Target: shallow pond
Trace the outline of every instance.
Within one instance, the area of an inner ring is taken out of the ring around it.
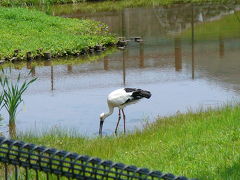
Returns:
[[[32,84],[24,96],[24,105],[20,108],[16,122],[17,132],[28,132],[39,133],[56,128],[73,131],[87,136],[97,135],[99,126],[99,114],[107,111],[106,96],[113,90],[123,87],[135,87],[145,89],[152,92],[151,100],[144,99],[138,103],[130,106],[125,109],[127,120],[127,130],[131,131],[137,128],[142,128],[147,121],[151,122],[155,120],[157,116],[168,116],[180,112],[186,112],[190,110],[197,110],[201,108],[216,107],[231,101],[238,101],[240,96],[240,60],[240,20],[239,5],[224,6],[220,5],[205,5],[193,6],[187,4],[165,7],[143,8],[127,8],[120,11],[85,13],[78,9],[78,5],[57,6],[51,9],[51,14],[73,18],[91,18],[108,24],[111,31],[119,36],[123,36],[129,39],[135,36],[141,36],[144,41],[140,43],[131,41],[125,50],[117,50],[103,57],[99,56],[95,61],[85,62],[78,58],[69,58],[69,61],[56,60],[47,62],[40,66],[33,63],[25,63],[23,68],[13,67],[13,72],[16,76],[20,72],[26,75],[32,68],[32,76],[38,77],[37,81]],[[113,134],[117,119],[117,112],[116,108],[114,114],[106,119],[103,130],[105,134]],[[8,130],[7,124],[8,120],[7,113],[3,112],[3,118],[1,130],[6,135]],[[120,122],[120,130],[123,130],[123,122]],[[75,62],[73,63],[60,63],[62,62]]]

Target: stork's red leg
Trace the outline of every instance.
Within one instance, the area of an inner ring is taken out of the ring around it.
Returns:
[[[122,108],[123,119],[124,121],[124,133],[126,133],[126,123],[125,114]]]
[[[119,123],[121,118],[121,113],[119,108],[119,115],[117,124],[115,130],[115,134],[117,134],[117,131]]]

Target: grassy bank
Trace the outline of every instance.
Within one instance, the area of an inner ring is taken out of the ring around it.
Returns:
[[[135,6],[133,7],[140,6],[144,6],[149,5],[153,6],[158,5],[166,5],[176,3],[194,3],[211,2],[228,3],[239,2],[239,0],[146,0],[105,0],[102,4],[113,6],[114,6],[117,8],[130,7]],[[92,2],[96,2],[99,0],[1,0],[0,3],[0,5],[5,6],[22,6],[37,5],[56,4],[62,4],[75,3]],[[117,6],[113,5],[116,4],[117,4]]]
[[[21,58],[25,57],[27,52],[30,52],[31,56],[41,55],[45,52],[50,52],[54,56],[60,56],[66,54],[75,54],[86,48],[116,42],[116,38],[108,32],[107,26],[99,22],[87,20],[70,19],[50,16],[38,11],[19,8],[6,8],[0,7],[0,25],[1,23],[0,32],[0,59],[6,58],[9,59],[15,56]],[[20,50],[17,54],[15,50]]]
[[[14,6],[12,5],[17,6],[15,5],[19,6],[23,6],[36,5],[55,4],[59,4],[74,3],[86,2],[88,0],[1,0],[0,3],[0,5],[5,6]]]
[[[228,106],[218,110],[209,110],[204,112],[181,114],[166,118],[159,118],[156,123],[150,124],[142,131],[136,131],[135,133],[116,137],[95,138],[91,139],[79,137],[72,137],[61,132],[55,131],[44,135],[40,137],[35,137],[31,135],[22,135],[17,138],[29,142],[57,148],[88,155],[100,157],[103,159],[110,159],[116,161],[134,165],[173,173],[177,175],[184,175],[188,177],[193,177],[201,179],[217,180],[224,179],[238,179],[240,175],[239,169],[240,165],[240,105],[232,107]]]

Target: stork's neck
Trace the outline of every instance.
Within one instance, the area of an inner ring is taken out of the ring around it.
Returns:
[[[105,113],[104,112],[103,119],[104,119],[111,115],[113,113],[113,109],[115,109],[111,106],[107,106],[109,107],[109,112]]]

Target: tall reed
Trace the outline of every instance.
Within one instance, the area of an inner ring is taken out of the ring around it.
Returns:
[[[2,100],[3,105],[2,105],[7,111],[9,115],[9,124],[14,124],[15,122],[17,109],[23,100],[22,98],[22,94],[26,91],[30,84],[34,82],[37,78],[33,78],[30,80],[26,80],[26,79],[22,81],[20,73],[19,73],[16,81],[11,80],[7,75],[6,71],[2,70],[2,74],[0,77],[0,84],[2,88],[2,93],[0,97]],[[11,74],[11,69],[10,71],[10,76]]]
[[[4,94],[5,93],[1,92],[0,97],[0,110],[1,110],[3,106]]]

